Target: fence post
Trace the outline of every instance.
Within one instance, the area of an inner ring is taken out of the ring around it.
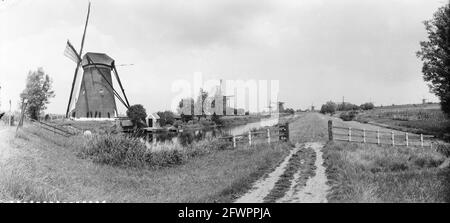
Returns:
[[[232,137],[233,143],[233,148],[236,148],[236,136],[233,135],[233,139]]]
[[[18,124],[16,130],[16,137],[17,135],[17,134],[19,130],[19,128],[23,126],[23,122],[25,113],[25,110],[27,106],[28,101],[27,99],[23,99],[22,101],[22,105],[20,118],[18,122]]]
[[[363,131],[363,143],[366,143],[366,132],[364,128]]]
[[[423,134],[420,134],[420,138],[421,146],[422,148],[424,146],[423,139]]]
[[[392,146],[395,146],[395,139],[394,136],[395,138],[394,133],[392,130],[391,133]]]
[[[353,128],[349,127],[348,128],[348,141],[351,142],[351,129]]]
[[[249,143],[250,147],[252,144],[252,137],[251,132],[250,130],[248,134]]]
[[[270,136],[271,138],[270,134],[270,130],[268,127],[267,132],[267,140],[269,145],[271,143],[271,139]]]
[[[328,129],[329,141],[333,141],[333,133],[332,129],[333,127],[332,120],[328,120]]]
[[[408,133],[406,133],[405,135],[406,143],[407,148],[409,146]]]
[[[377,144],[380,145],[380,136],[379,129],[377,129]]]

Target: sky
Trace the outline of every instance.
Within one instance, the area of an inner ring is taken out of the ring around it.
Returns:
[[[203,73],[203,79],[246,80],[279,80],[278,100],[286,102],[285,107],[307,109],[313,104],[317,107],[329,100],[340,102],[344,96],[346,101],[358,104],[371,101],[378,105],[421,103],[422,98],[437,102],[438,100],[429,90],[422,77],[421,62],[416,56],[420,41],[426,40],[426,33],[422,22],[431,18],[434,12],[447,1],[440,0],[203,0],[91,0],[91,14],[83,52],[103,52],[115,59],[117,64],[133,64],[135,65],[117,67],[130,104],[143,104],[148,112],[153,112],[170,109],[173,100],[179,92],[173,91],[172,86],[176,81],[183,80],[193,82],[195,72]],[[20,92],[24,89],[26,77],[29,71],[41,67],[51,76],[56,96],[51,99],[46,112],[64,115],[67,105],[75,64],[63,54],[68,39],[79,50],[87,10],[88,0],[2,0],[0,4],[0,111],[9,110],[8,100],[12,100],[13,109],[17,109]]]

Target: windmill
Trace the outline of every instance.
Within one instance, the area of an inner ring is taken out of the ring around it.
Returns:
[[[80,52],[76,51],[72,44],[68,40],[64,54],[76,63],[76,66],[66,113],[66,117],[72,116],[74,118],[110,118],[118,115],[115,97],[128,109],[130,105],[127,98],[121,82],[113,59],[104,53],[99,53],[87,52],[82,58],[83,49],[90,12],[90,3],[89,1],[87,16],[81,43]],[[123,97],[114,89],[112,75],[113,74],[121,89]],[[79,67],[83,67],[83,71],[82,75],[78,75]],[[75,88],[76,83],[80,86]]]

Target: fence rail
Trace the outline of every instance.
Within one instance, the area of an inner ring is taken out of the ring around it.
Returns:
[[[36,120],[31,119],[31,123],[38,127],[39,127],[43,129],[54,133],[65,137],[69,137],[74,135],[74,134],[60,127],[43,122]]]
[[[365,129],[361,129],[349,127],[337,126],[333,126],[333,123],[330,119],[328,122],[328,133],[330,141],[342,141],[363,143],[372,144],[382,145],[401,146],[405,146],[407,147],[411,146],[432,147],[433,143],[430,139],[435,137],[430,135],[403,133],[405,134],[399,134],[392,131],[369,130]]]
[[[278,138],[279,141],[288,141],[289,139],[289,127],[287,123],[285,124],[281,124],[276,126],[275,130],[270,130],[274,128],[265,128],[264,130],[250,131],[249,132],[245,134],[225,136],[219,137],[219,139],[232,142],[234,148],[236,148],[239,141],[240,142],[248,142],[249,145],[253,145],[257,140],[261,141],[261,139],[262,139],[269,144],[273,143],[272,142],[272,139],[274,139]]]

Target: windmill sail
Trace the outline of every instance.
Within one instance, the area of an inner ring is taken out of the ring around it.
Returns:
[[[68,39],[66,47],[64,51],[64,55],[73,61],[77,64],[81,62],[81,59],[71,43],[70,42]]]
[[[75,107],[78,100],[78,96],[80,95],[80,91],[84,91],[84,87],[82,85],[83,73],[82,69],[79,69],[76,75],[76,76],[74,84],[74,89],[72,97],[70,101],[69,107],[69,111],[72,111]]]
[[[74,52],[77,56],[77,65],[75,70],[74,77],[70,94],[69,99],[68,106],[66,111],[66,115],[67,119],[69,117],[70,107],[74,104],[72,100],[73,97],[76,97],[77,94],[73,95],[73,93],[76,81],[78,75],[79,67],[81,63],[81,58],[80,58],[82,54],[86,33],[87,28],[90,14],[90,9],[91,3],[89,2],[88,6],[88,10],[87,14],[86,21],[82,38],[81,47],[79,53],[76,52],[68,40],[68,43],[66,47],[66,50],[68,46],[69,48],[68,52],[71,56]]]

